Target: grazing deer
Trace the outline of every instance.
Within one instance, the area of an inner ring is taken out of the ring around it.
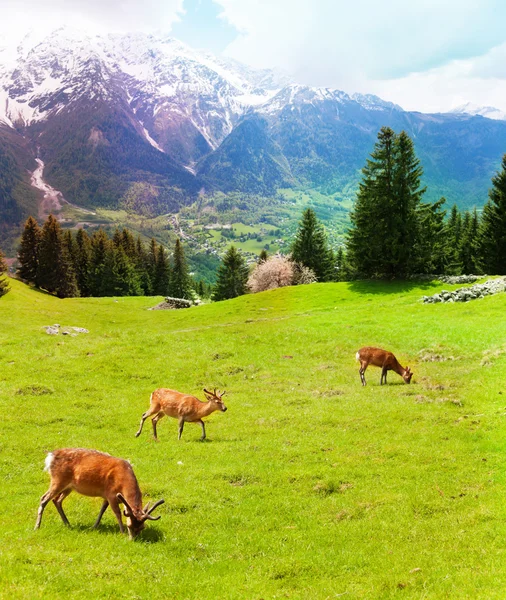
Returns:
[[[382,349],[371,347],[363,347],[356,354],[356,358],[360,363],[359,372],[363,387],[366,385],[365,374],[366,369],[370,364],[381,368],[382,370],[380,381],[380,385],[383,385],[383,379],[386,385],[387,381],[387,372],[392,369],[403,378],[405,383],[409,384],[413,374],[409,367],[403,368],[397,360],[393,353]]]
[[[150,503],[142,508],[142,495],[132,467],[129,462],[95,450],[75,448],[54,450],[48,454],[45,461],[45,470],[49,472],[51,477],[50,488],[41,498],[35,529],[39,529],[45,506],[52,500],[65,525],[70,525],[62,507],[63,500],[74,490],[82,495],[105,498],[93,528],[97,528],[106,509],[110,505],[118,521],[121,533],[124,532],[120,507],[121,502],[125,508],[124,513],[130,539],[134,539],[144,527],[146,520],[159,520],[151,515],[155,508],[164,503],[163,498],[150,507]]]
[[[215,387],[214,393],[204,389],[207,400],[205,403],[194,396],[178,392],[174,390],[161,388],[156,390],[151,394],[150,401],[150,408],[142,416],[139,429],[135,435],[137,437],[141,434],[144,422],[147,418],[154,415],[152,421],[154,437],[156,441],[158,441],[156,428],[158,421],[166,415],[178,419],[179,425],[179,430],[178,439],[181,439],[182,434],[185,422],[200,423],[202,430],[202,441],[206,438],[205,425],[201,418],[205,417],[218,410],[225,412],[227,409],[222,400],[222,398],[225,392],[217,392]]]

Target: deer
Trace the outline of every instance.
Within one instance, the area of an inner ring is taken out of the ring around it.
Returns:
[[[395,357],[393,353],[379,348],[369,347],[362,347],[356,354],[356,358],[360,363],[359,373],[363,387],[366,385],[365,374],[366,369],[370,364],[374,366],[381,367],[382,371],[380,381],[380,386],[384,383],[387,384],[387,372],[392,369],[403,378],[406,384],[410,384],[413,373],[411,371],[409,367],[403,368]]]
[[[164,502],[163,498],[152,505],[149,501],[143,508],[141,492],[131,464],[127,461],[96,450],[77,448],[66,448],[49,452],[45,460],[45,471],[49,472],[51,478],[49,490],[42,496],[35,526],[35,530],[39,529],[45,507],[52,500],[64,524],[71,526],[62,508],[62,501],[74,490],[80,494],[93,497],[102,497],[104,500],[98,516],[93,528],[98,528],[103,515],[109,505],[114,513],[119,525],[120,533],[124,533],[120,504],[124,504],[124,513],[129,537],[132,541],[144,528],[146,520],[159,520],[160,516],[153,517],[151,513]]]
[[[157,435],[157,422],[166,415],[178,419],[179,426],[178,431],[178,440],[182,439],[181,438],[185,422],[197,423],[201,424],[202,432],[201,442],[206,439],[205,425],[202,419],[215,411],[227,412],[227,408],[224,404],[222,398],[225,393],[215,389],[211,392],[205,389],[203,391],[208,401],[201,401],[196,397],[188,394],[184,394],[174,390],[163,388],[155,390],[151,395],[150,400],[150,407],[142,416],[139,429],[134,436],[137,437],[141,434],[144,422],[147,418],[154,415],[152,420],[153,432],[155,441],[159,441]]]

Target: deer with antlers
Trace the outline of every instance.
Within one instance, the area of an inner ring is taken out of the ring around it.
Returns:
[[[52,500],[65,525],[70,525],[62,507],[63,500],[74,490],[83,495],[105,499],[93,528],[97,528],[106,509],[110,505],[117,519],[121,533],[124,531],[119,503],[123,504],[129,538],[134,539],[144,527],[146,520],[159,520],[160,516],[155,517],[150,514],[165,500],[160,500],[150,507],[150,502],[142,508],[142,495],[135,475],[129,462],[98,451],[78,448],[68,448],[53,451],[48,454],[45,461],[45,469],[51,476],[50,489],[42,496],[34,529],[39,529],[45,507]]]
[[[382,370],[380,381],[381,386],[384,380],[387,385],[387,371],[392,370],[401,376],[406,383],[409,384],[413,374],[409,367],[402,367],[392,352],[377,348],[371,347],[362,347],[356,354],[356,358],[360,363],[359,373],[363,387],[366,385],[365,374],[366,369],[370,364],[381,368]]]
[[[181,439],[182,434],[185,422],[200,423],[202,430],[202,441],[206,439],[205,425],[202,419],[207,416],[216,411],[220,411],[225,412],[227,409],[223,402],[222,398],[226,392],[216,391],[216,387],[212,393],[204,388],[204,393],[208,401],[202,401],[192,395],[184,394],[174,390],[162,388],[156,390],[151,394],[150,401],[150,407],[142,416],[139,429],[134,436],[138,437],[141,434],[144,422],[148,417],[153,416],[152,422],[154,438],[158,442],[157,431],[157,422],[166,415],[178,419],[179,427],[178,439]]]

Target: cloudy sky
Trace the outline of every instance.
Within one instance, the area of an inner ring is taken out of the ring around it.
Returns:
[[[136,30],[169,32],[191,45],[222,53],[257,67],[280,67],[301,83],[376,94],[409,110],[442,111],[470,102],[485,106],[495,106],[506,111],[506,2],[502,0],[403,0],[274,0],[112,0],[0,0],[0,45],[20,35],[29,27],[42,31],[64,24],[99,32]]]

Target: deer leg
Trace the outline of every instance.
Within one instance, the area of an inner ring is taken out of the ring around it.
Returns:
[[[50,488],[41,498],[41,499],[36,522],[34,529],[36,530],[40,528],[41,521],[44,510],[46,506],[50,501],[61,493],[61,490],[55,487],[56,488]]]
[[[151,408],[143,414],[141,420],[139,430],[136,432],[135,437],[137,437],[141,434],[143,427],[144,422],[147,418],[153,414],[153,411],[151,411]]]
[[[108,502],[117,519],[119,526],[120,531],[123,535],[124,529],[122,521],[121,508],[120,510],[119,504],[116,498],[111,498]],[[104,504],[102,507],[105,512]],[[101,511],[102,513],[102,508]]]
[[[178,440],[182,439],[181,438],[184,426],[184,420],[181,416],[179,419],[178,436]]]
[[[93,526],[94,529],[98,528],[99,525],[102,517],[109,504],[108,500],[104,500],[104,501],[101,508],[95,523]]]
[[[205,426],[204,422],[200,419],[199,420],[195,422],[200,423],[202,430],[202,434],[201,441],[203,441],[206,439]]]
[[[152,420],[152,422],[154,438],[156,441],[159,441],[157,435],[157,431],[156,427],[159,420],[163,418],[165,416],[163,412],[159,412]]]
[[[61,518],[65,525],[70,527],[70,524],[63,510],[62,505],[63,500],[70,494],[72,490],[68,489],[60,493],[57,497],[52,500]]]
[[[387,374],[387,369],[384,367],[382,367],[382,371],[380,381],[380,385],[383,385],[383,379],[386,386],[387,383],[387,378],[386,380]]]
[[[362,384],[364,387],[366,384],[365,375],[365,371],[366,367],[361,366],[359,370],[359,372]]]

